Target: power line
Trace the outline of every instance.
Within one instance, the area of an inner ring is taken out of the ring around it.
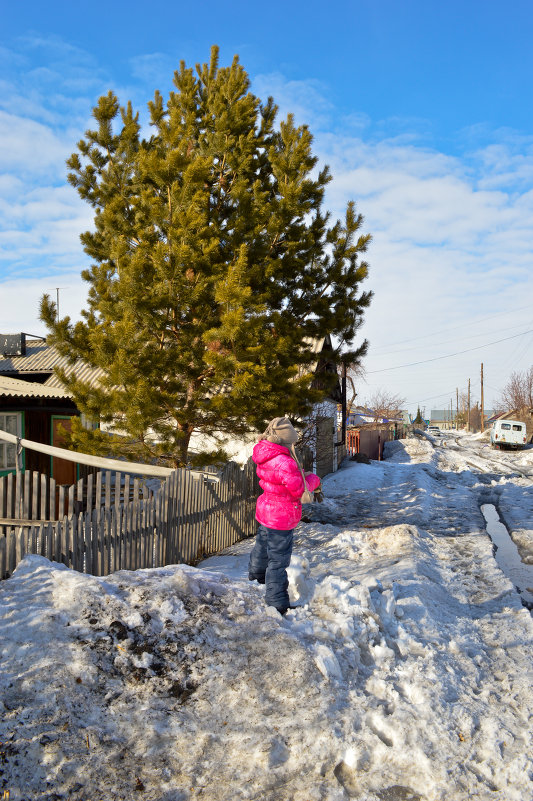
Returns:
[[[453,392],[447,391],[449,392],[444,392],[437,395],[432,396],[421,399],[417,399],[417,401],[410,401],[406,403],[412,404],[420,402],[421,403],[426,401],[431,400],[437,399],[445,396],[445,397],[449,398],[449,396],[455,392],[454,388]]]
[[[519,337],[533,332],[533,329],[495,341],[461,351],[412,363],[405,364],[387,368],[383,368],[378,370],[366,371],[367,374],[371,374],[393,370],[400,369],[407,367],[414,366],[452,357],[477,350]]]
[[[525,309],[530,309],[530,306],[523,306],[525,307],[520,307],[511,311],[505,311],[499,312],[493,315],[469,322],[460,323],[460,325],[451,327],[434,332],[432,332],[403,340],[396,341],[396,345],[402,344],[415,341],[420,341],[421,338],[426,339],[429,337],[456,330],[464,330],[465,327],[476,325],[503,315],[514,314]],[[381,346],[377,346],[378,350]]]
[[[514,350],[510,356],[509,362],[513,364],[518,364],[528,351],[530,346],[527,340],[522,343],[517,343]]]
[[[425,342],[431,335],[425,335],[425,336],[417,337],[416,340],[407,340],[410,341],[417,341],[418,345],[407,348],[401,348],[388,351],[384,353],[376,353],[381,357],[392,355],[399,355],[404,352],[416,350],[420,349],[420,342],[423,338]],[[494,333],[512,330],[523,325],[525,323],[521,323],[516,325],[510,326],[500,329],[493,330],[492,332],[484,332],[460,337],[460,340],[464,342],[470,339],[485,337],[489,333]],[[449,340],[441,341],[437,344],[441,345],[455,343],[458,338],[456,337]],[[533,320],[529,320],[526,324],[532,324]],[[375,348],[371,351],[374,352]]]

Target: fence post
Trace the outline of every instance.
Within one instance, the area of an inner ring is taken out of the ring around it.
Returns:
[[[6,535],[0,537],[0,580],[2,580],[6,577],[7,569],[7,531]]]

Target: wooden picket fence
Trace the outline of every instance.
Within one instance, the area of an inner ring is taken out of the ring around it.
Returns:
[[[157,480],[152,479],[148,484],[146,480],[132,479],[129,474],[113,470],[92,471],[74,485],[58,485],[53,477],[33,471],[27,471],[18,477],[14,472],[0,478],[0,534],[9,522],[29,521],[55,521],[93,508],[117,506],[132,499],[141,492],[146,498],[151,491],[147,488],[158,484]]]
[[[21,474],[19,482],[13,474],[0,478],[0,578],[7,578],[26,554],[39,554],[81,572],[102,576],[121,569],[149,568],[184,562],[190,564],[256,533],[255,504],[259,489],[254,465],[251,461],[242,469],[234,463],[227,464],[221,472],[176,470],[154,490],[154,482],[109,470],[90,475],[69,487],[56,486],[53,479],[36,473]]]

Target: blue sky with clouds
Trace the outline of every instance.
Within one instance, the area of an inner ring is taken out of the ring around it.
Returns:
[[[320,162],[329,164],[334,178],[327,193],[326,207],[340,216],[348,199],[354,199],[374,240],[368,254],[370,273],[364,288],[376,293],[361,333],[371,341],[364,380],[358,382],[359,399],[368,400],[380,388],[402,395],[410,408],[446,408],[471,378],[473,397],[478,400],[480,363],[484,363],[486,407],[496,398],[513,370],[526,370],[533,362],[533,105],[531,96],[533,7],[530,2],[511,0],[504,6],[491,0],[439,3],[430,0],[272,1],[268,3],[242,2],[93,2],[88,6],[63,2],[13,4],[1,1],[0,45],[0,332],[45,333],[37,315],[40,294],[60,288],[61,312],[77,318],[87,291],[78,274],[87,263],[78,236],[91,225],[91,211],[67,184],[65,161],[90,123],[91,110],[100,95],[112,88],[124,104],[130,99],[146,120],[146,104],[156,88],[167,94],[173,72],[182,58],[190,65],[208,59],[211,44],[220,44],[222,65],[238,53],[260,98],[273,94],[282,116],[291,111],[312,130]]]

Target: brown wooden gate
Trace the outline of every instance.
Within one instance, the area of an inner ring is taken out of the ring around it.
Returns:
[[[69,486],[75,484],[77,477],[77,467],[76,463],[55,457],[52,457],[52,465],[51,474],[55,480],[56,485],[65,485]],[[65,439],[65,434],[60,430],[60,426],[67,431],[71,431],[72,417],[53,417],[52,419],[52,445],[56,447],[64,447]]]

